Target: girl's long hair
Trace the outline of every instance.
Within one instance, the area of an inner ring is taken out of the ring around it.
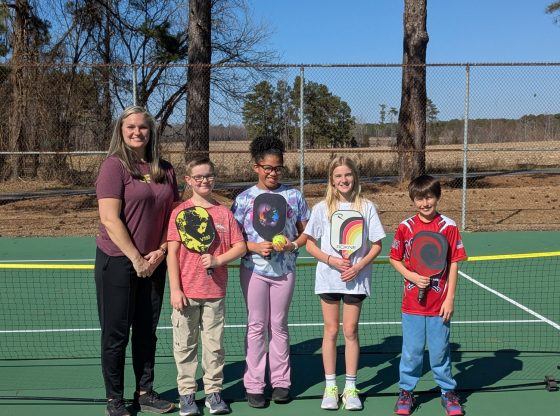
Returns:
[[[122,132],[122,126],[125,119],[131,115],[136,114],[143,114],[148,125],[150,133],[149,140],[146,149],[145,160],[150,166],[150,176],[151,180],[157,183],[162,183],[166,181],[166,174],[161,162],[160,158],[157,133],[155,119],[147,110],[140,106],[131,106],[124,109],[116,121],[108,151],[108,156],[115,156],[119,158],[121,162],[134,179],[143,179],[143,175],[140,171],[139,166],[140,160],[134,151],[126,145]]]
[[[330,161],[328,172],[328,182],[325,198],[327,209],[328,218],[331,218],[332,214],[338,209],[340,200],[340,194],[333,184],[333,173],[336,168],[342,166],[348,167],[352,172],[354,180],[349,199],[352,204],[352,209],[364,214],[362,210],[364,206],[364,200],[361,194],[361,186],[359,182],[359,172],[357,167],[353,160],[344,156],[339,156]]]

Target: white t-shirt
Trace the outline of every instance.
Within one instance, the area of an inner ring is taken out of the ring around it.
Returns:
[[[349,282],[343,282],[340,278],[340,271],[320,261],[316,267],[315,294],[328,293],[361,294],[370,295],[370,289],[372,274],[372,262],[363,268],[355,279]],[[363,206],[364,227],[362,247],[350,257],[352,264],[356,264],[371,250],[371,244],[380,240],[386,236],[374,204],[370,200],[365,200]],[[330,244],[330,219],[327,215],[327,207],[324,200],[313,207],[310,219],[305,229],[304,233],[320,241],[320,250],[334,257],[342,257]],[[339,203],[338,210],[352,210],[352,203]]]

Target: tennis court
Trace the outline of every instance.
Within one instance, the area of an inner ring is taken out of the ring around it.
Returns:
[[[551,413],[557,406],[559,393],[545,391],[544,375],[558,377],[560,360],[560,291],[556,282],[560,275],[560,232],[520,232],[515,233],[466,233],[463,238],[471,259],[460,266],[460,276],[452,334],[454,370],[468,414],[496,412],[497,402],[503,414],[523,414],[538,411]],[[1,414],[25,415],[40,412],[50,414],[102,414],[104,407],[104,392],[99,362],[99,334],[93,276],[94,241],[90,238],[1,238],[0,243],[0,402]],[[298,398],[288,405],[272,405],[263,410],[249,408],[245,403],[242,382],[245,309],[238,282],[238,265],[232,265],[227,303],[226,349],[227,354],[225,398],[231,401],[234,414],[294,414],[298,413],[325,414],[318,408],[323,386],[321,354],[322,320],[317,296],[313,295],[315,263],[303,252],[298,264],[298,281],[290,315],[294,393]],[[358,386],[365,399],[365,412],[391,414],[397,391],[400,344],[400,278],[382,257],[374,267],[373,296],[364,303],[360,332],[362,350]],[[155,388],[166,397],[176,400],[175,367],[171,350],[170,307],[165,303],[160,322]],[[414,414],[442,413],[431,376],[427,374],[418,385],[420,407]],[[386,257],[390,241],[386,239],[383,252]],[[337,372],[343,385],[343,365]],[[127,372],[130,387],[131,374]]]

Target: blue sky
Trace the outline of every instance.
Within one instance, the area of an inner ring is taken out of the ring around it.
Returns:
[[[253,21],[264,23],[271,33],[267,48],[277,51],[283,64],[398,64],[402,63],[403,17],[404,0],[249,0]],[[512,63],[560,62],[560,27],[544,9],[554,0],[428,0],[427,28],[430,39],[427,50],[427,63]],[[527,114],[549,114],[560,113],[557,92],[560,88],[560,67],[472,67],[471,72],[470,118],[518,118]],[[400,104],[401,68],[384,68],[351,69],[339,68],[306,68],[306,80],[325,84],[333,94],[338,95],[349,104],[357,121],[378,122],[380,104],[399,109]],[[440,111],[439,120],[460,119],[464,116],[465,67],[447,68],[430,68],[427,77],[428,96]],[[286,71],[285,79],[290,83],[298,71]]]
[[[265,22],[272,32],[269,46],[278,51],[284,63],[398,63],[402,62],[403,0],[250,0],[255,20]],[[427,53],[427,63],[500,62],[560,62],[560,25],[554,24],[552,15],[545,14],[545,7],[554,0],[428,0],[428,31],[430,38]]]

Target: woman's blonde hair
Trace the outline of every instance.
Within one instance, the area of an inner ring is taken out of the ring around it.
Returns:
[[[327,207],[328,218],[330,218],[334,212],[339,208],[340,194],[333,184],[333,173],[336,168],[342,166],[348,167],[351,171],[354,178],[349,200],[352,204],[352,209],[357,211],[363,214],[362,210],[364,203],[363,199],[361,196],[361,186],[359,182],[359,171],[354,161],[347,157],[343,156],[339,156],[330,161],[328,172],[328,182],[325,199]]]
[[[143,175],[140,171],[138,165],[140,161],[136,154],[125,142],[122,133],[122,126],[125,119],[134,114],[143,114],[149,127],[149,141],[146,149],[145,160],[150,166],[150,177],[153,182],[161,183],[166,181],[166,174],[161,164],[155,119],[146,109],[140,106],[131,106],[124,109],[116,121],[114,126],[111,140],[108,152],[108,156],[117,156],[134,179],[142,179]]]

